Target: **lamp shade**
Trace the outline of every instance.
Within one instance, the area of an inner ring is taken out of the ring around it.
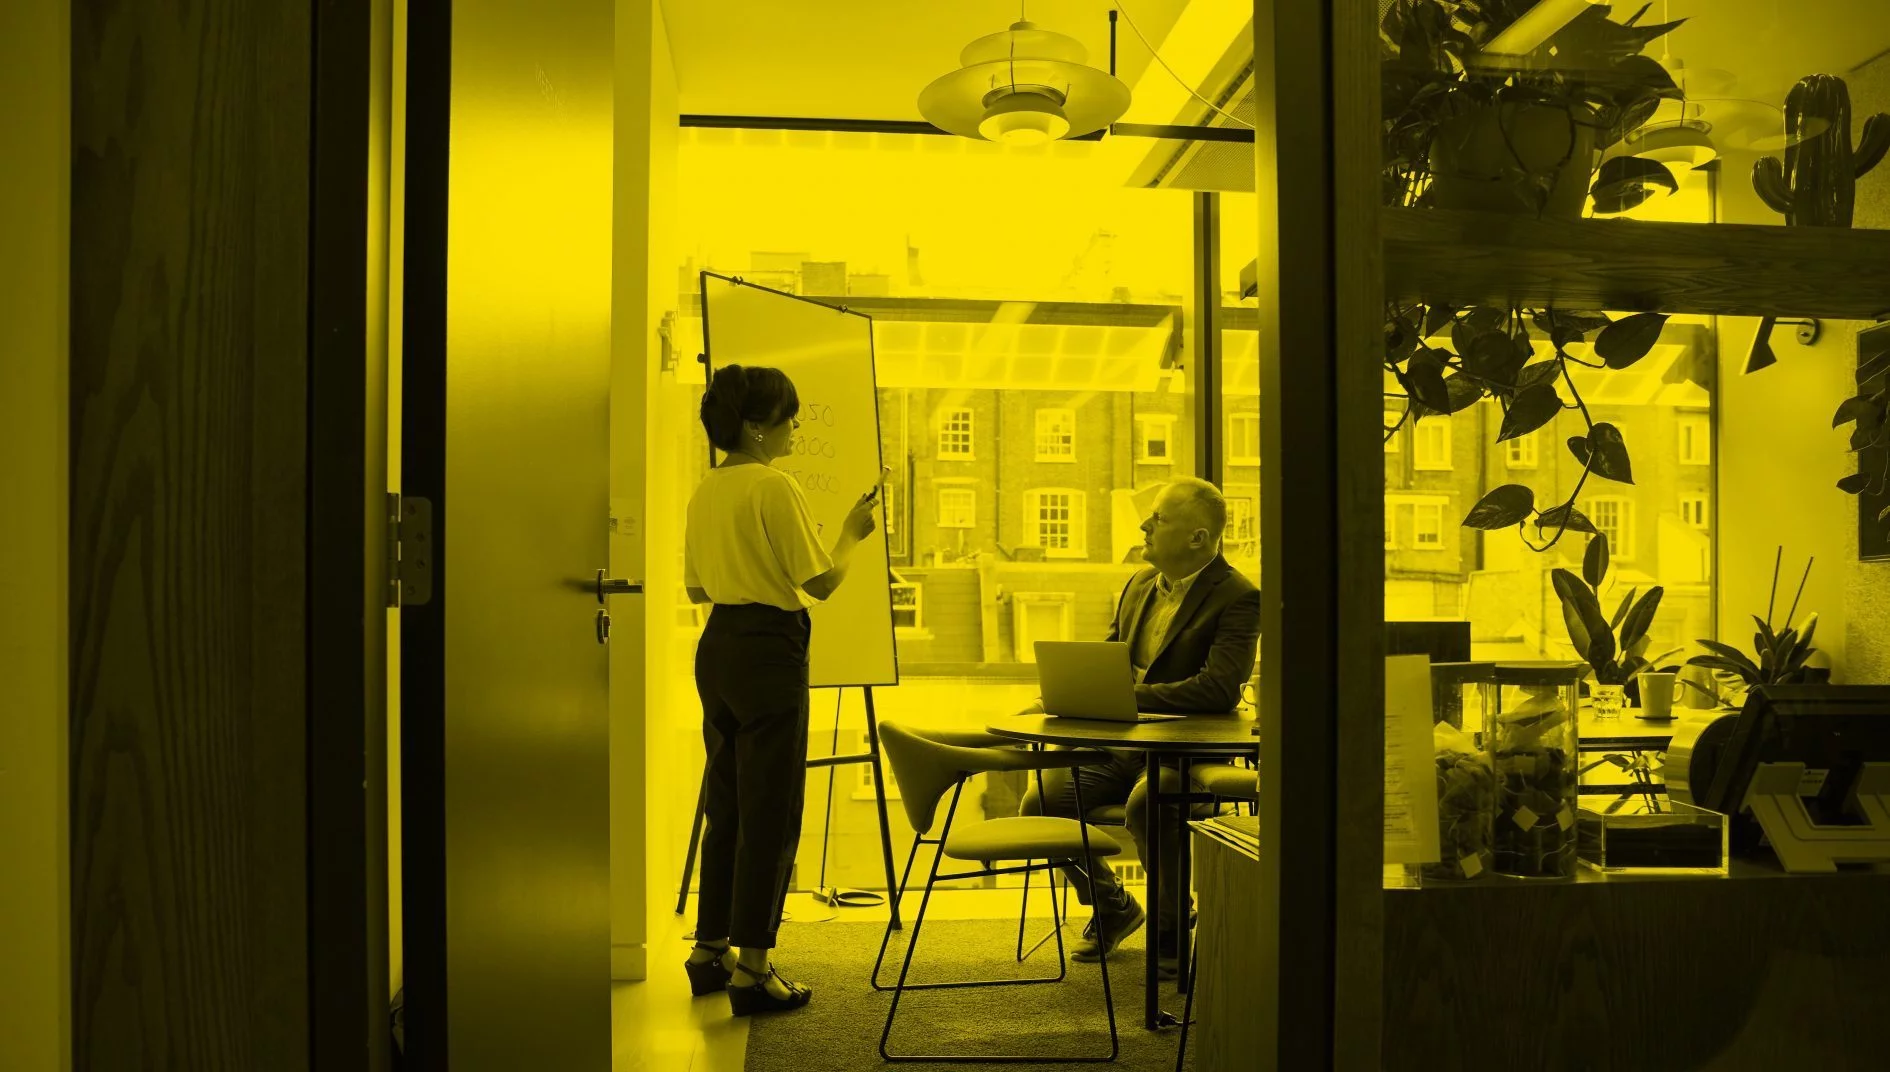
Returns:
[[[1709,163],[1718,158],[1718,152],[1709,135],[1709,128],[1703,123],[1695,121],[1679,121],[1670,123],[1649,124],[1634,131],[1623,140],[1622,147],[1627,154],[1658,162],[1677,171],[1691,170]]]
[[[1076,39],[1020,21],[1005,31],[976,39],[961,52],[962,67],[933,81],[920,94],[917,106],[926,120],[944,131],[969,138],[1028,144],[1087,134],[1105,127],[1125,113],[1131,100],[1128,87],[1108,73],[1086,65],[1087,51]]]

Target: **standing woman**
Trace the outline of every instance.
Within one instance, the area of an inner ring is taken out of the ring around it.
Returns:
[[[800,485],[770,463],[790,452],[799,404],[793,383],[779,369],[730,365],[717,370],[701,404],[701,419],[710,440],[726,457],[709,472],[687,506],[684,580],[693,602],[714,604],[696,654],[696,681],[704,712],[706,818],[695,947],[686,965],[694,995],[726,988],[734,1015],[799,1008],[810,1000],[811,989],[782,979],[770,962],[800,832],[808,729],[809,607],[831,595],[845,577],[852,552],[875,527],[876,486],[855,502],[830,550],[823,550]]]

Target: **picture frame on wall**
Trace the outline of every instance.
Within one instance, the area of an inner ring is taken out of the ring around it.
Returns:
[[[1867,487],[1858,494],[1858,537],[1859,559],[1866,561],[1890,561],[1890,519],[1879,520],[1890,507],[1890,485],[1876,488]],[[1886,378],[1890,376],[1890,323],[1882,323],[1859,332],[1857,338],[1857,361],[1856,382],[1859,395],[1871,394],[1883,388]],[[1880,445],[1862,449],[1858,455],[1858,472],[1874,474],[1884,472],[1886,447]]]

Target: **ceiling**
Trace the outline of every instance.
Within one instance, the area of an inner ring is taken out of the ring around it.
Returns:
[[[1647,50],[1658,59],[1663,49],[1692,68],[1715,68],[1731,72],[1738,78],[1730,95],[1779,102],[1792,84],[1813,72],[1842,75],[1890,49],[1890,5],[1881,0],[1655,0],[1647,20],[1688,18],[1687,23]],[[1631,13],[1636,4],[1617,2],[1617,19]]]
[[[974,39],[1004,29],[1019,16],[1019,0],[674,0],[663,7],[679,84],[681,113],[917,120],[916,96],[931,80],[959,68],[958,52]],[[1042,28],[1072,35],[1089,48],[1091,66],[1108,68],[1109,9],[1121,6],[1158,47],[1189,0],[1023,0],[1028,18]],[[1118,76],[1133,87],[1149,63],[1149,54],[1124,22],[1118,30]]]

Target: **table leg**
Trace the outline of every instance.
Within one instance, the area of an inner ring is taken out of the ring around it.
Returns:
[[[1145,928],[1145,1028],[1158,1029],[1163,1014],[1160,1008],[1157,933],[1162,893],[1160,868],[1161,822],[1160,768],[1157,753],[1148,750],[1145,754],[1145,781],[1146,803],[1149,810],[1145,825],[1148,839],[1145,872],[1147,879],[1146,893],[1148,900]]]
[[[1178,847],[1178,872],[1174,879],[1177,901],[1177,991],[1186,995],[1190,989],[1190,957],[1191,929],[1189,922],[1191,887],[1191,837],[1188,826],[1192,808],[1191,758],[1183,755],[1180,759],[1180,777],[1184,801],[1178,810],[1179,820],[1175,833],[1180,840]]]

